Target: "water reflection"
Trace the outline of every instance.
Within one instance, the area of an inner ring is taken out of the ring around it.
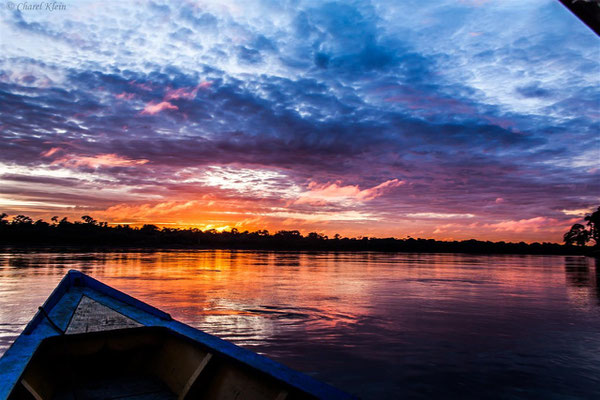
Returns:
[[[585,292],[584,297],[588,299],[595,295],[597,305],[600,304],[600,259],[595,259],[583,257],[565,257],[565,270],[567,279],[567,283],[578,291]]]
[[[600,314],[598,265],[583,257],[525,256],[480,256],[449,254],[394,254],[366,253],[211,251],[181,251],[175,252],[105,253],[0,253],[0,352],[13,340],[68,269],[76,268],[171,313],[175,318],[266,355],[367,398],[405,397],[520,398],[563,396],[589,398],[600,394]]]

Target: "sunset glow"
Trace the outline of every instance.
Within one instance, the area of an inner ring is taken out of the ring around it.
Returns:
[[[563,232],[600,204],[600,47],[599,38],[557,1],[447,1],[434,2],[361,1],[345,2],[125,2],[66,2],[66,9],[54,13],[0,9],[0,213],[48,219],[57,214],[75,220],[86,214],[110,223],[224,230],[297,230],[330,235],[521,241],[561,241]]]

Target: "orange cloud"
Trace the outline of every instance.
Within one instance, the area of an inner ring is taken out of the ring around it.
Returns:
[[[49,150],[41,153],[41,156],[45,157],[49,157],[53,155],[59,151],[62,150],[60,147],[54,147]]]
[[[227,202],[216,204],[212,201],[205,199],[187,201],[169,200],[156,203],[134,204],[120,203],[97,213],[100,218],[104,218],[114,224],[118,223],[123,224],[140,225],[148,223],[155,224],[159,226],[172,226],[182,228],[194,227],[202,230],[215,229],[219,231],[231,229],[233,227],[248,229],[264,229],[264,226],[250,227],[242,219],[245,211],[238,213]]]
[[[157,103],[150,101],[145,107],[141,114],[152,115],[156,114],[164,110],[170,109],[173,110],[178,110],[178,107],[172,104],[167,101],[163,101],[159,103]]]
[[[369,201],[384,194],[389,189],[403,185],[406,182],[396,179],[392,179],[371,188],[362,190],[356,185],[340,186],[338,182],[322,185],[320,185],[315,182],[311,182],[308,186],[309,191],[302,193],[298,199],[293,204],[320,204],[353,201]]]
[[[181,212],[193,210],[199,206],[199,202],[194,200],[186,202],[170,201],[154,204],[143,204],[139,205],[119,204],[106,209],[105,214],[115,220],[134,219],[139,220],[158,218],[168,216],[173,216]]]
[[[96,168],[104,166],[109,167],[126,167],[146,164],[149,160],[145,159],[138,159],[140,160],[130,159],[119,156],[116,154],[100,154],[95,156],[84,156],[72,155],[63,157],[52,162],[52,165],[60,165],[68,167],[80,167],[85,166],[93,168]]]

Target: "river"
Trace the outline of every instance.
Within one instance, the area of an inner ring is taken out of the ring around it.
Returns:
[[[86,253],[10,251],[0,250],[0,354],[5,351],[67,271],[75,268],[170,313],[174,318],[264,355],[367,399],[390,398],[566,398],[600,398],[600,264],[586,257],[437,254],[230,251],[226,250]]]

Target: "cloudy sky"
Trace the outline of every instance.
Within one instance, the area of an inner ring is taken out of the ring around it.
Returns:
[[[240,1],[66,1],[57,9],[29,10],[23,2],[0,2],[0,211],[48,219],[55,214],[76,219],[85,214],[113,223],[193,226],[202,229],[294,229],[352,236],[381,236],[524,241],[560,241],[564,230],[600,203],[600,39],[555,0],[319,1],[284,0]]]

